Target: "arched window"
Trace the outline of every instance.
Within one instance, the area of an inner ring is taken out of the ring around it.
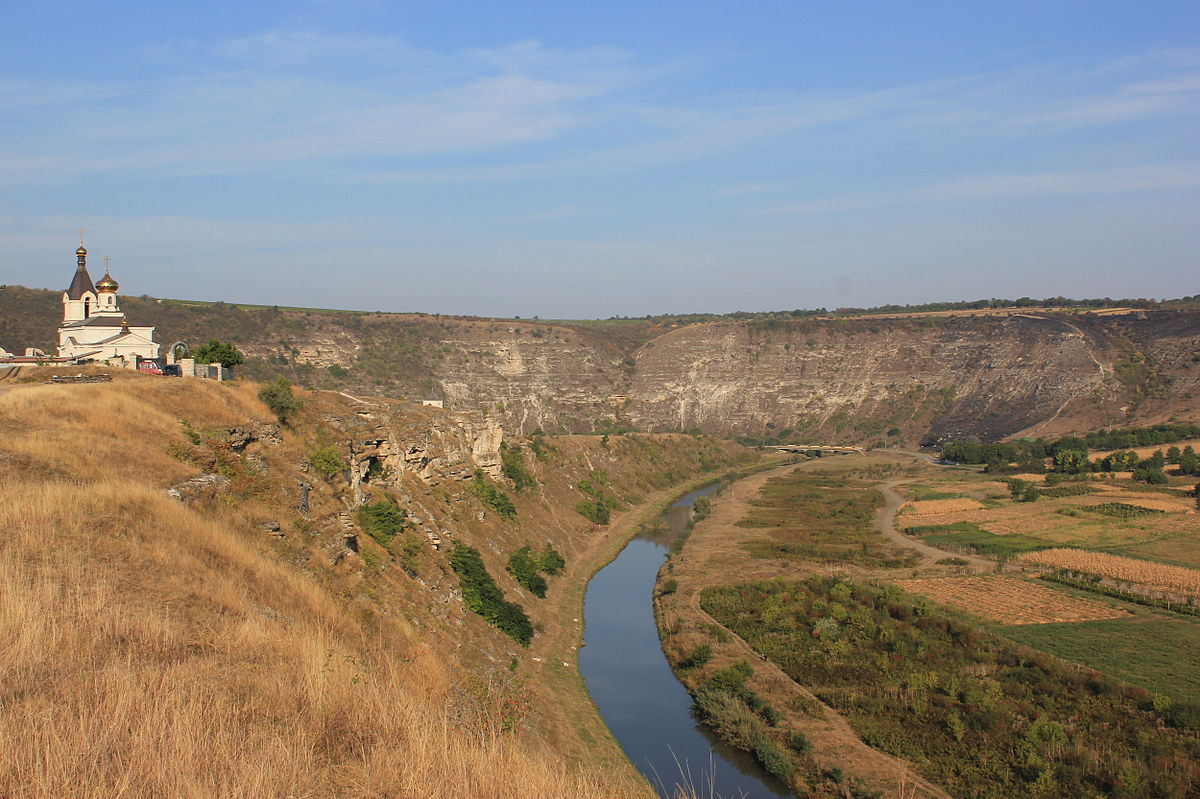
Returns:
[[[90,317],[91,305],[91,301],[90,297],[84,299],[84,318],[86,319]]]

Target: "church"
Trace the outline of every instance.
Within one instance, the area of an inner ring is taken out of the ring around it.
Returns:
[[[94,285],[86,266],[87,252],[82,243],[76,251],[77,268],[69,288],[62,294],[63,322],[59,329],[58,358],[89,359],[137,369],[138,358],[153,359],[159,356],[160,345],[154,341],[155,328],[150,326],[131,326],[119,306],[117,299],[118,285],[106,269],[103,279]]]

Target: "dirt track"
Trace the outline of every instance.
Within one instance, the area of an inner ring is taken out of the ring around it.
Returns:
[[[892,541],[915,551],[927,559],[935,562],[945,558],[955,557],[965,561],[974,569],[990,571],[996,569],[996,562],[975,556],[953,553],[929,545],[901,533],[896,529],[895,520],[897,513],[906,501],[896,490],[897,487],[913,480],[902,480],[879,484],[879,487],[885,498],[885,505],[876,516],[876,528]]]

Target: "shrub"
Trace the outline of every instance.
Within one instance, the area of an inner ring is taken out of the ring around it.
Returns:
[[[603,525],[608,523],[610,519],[610,511],[607,505],[600,501],[595,501],[583,500],[576,504],[575,510],[587,519],[597,525]]]
[[[565,565],[565,560],[549,543],[541,552],[536,555],[538,565],[540,570],[549,575],[554,576],[561,573]]]
[[[303,403],[293,395],[291,382],[282,377],[277,377],[269,383],[263,386],[258,393],[258,397],[276,417],[280,424],[286,425],[291,417],[303,407]]]
[[[548,585],[543,577],[538,574],[539,566],[529,546],[524,546],[512,553],[508,561],[507,570],[517,582],[537,597],[544,598],[548,589]]]
[[[344,464],[337,447],[333,445],[319,445],[309,454],[309,463],[313,470],[326,481],[331,480],[342,472]]]
[[[331,377],[338,378],[344,378],[349,374],[349,370],[337,364],[332,364],[327,367],[327,371]]]
[[[1187,702],[1179,702],[1171,705],[1163,712],[1163,716],[1170,725],[1178,729],[1191,730],[1200,730],[1200,705]]]
[[[519,492],[529,491],[536,487],[537,481],[524,465],[520,447],[501,444],[502,474],[513,482],[515,490]]]
[[[673,578],[669,578],[662,581],[659,587],[659,596],[665,596],[670,595],[676,592],[678,588],[678,581]]]
[[[382,546],[387,546],[391,540],[408,526],[407,512],[399,507],[393,500],[388,499],[381,501],[374,502],[361,508],[357,514],[357,521],[365,533]]]
[[[791,779],[795,770],[795,766],[790,757],[774,743],[764,736],[760,736],[754,741],[753,753],[766,771],[786,783]]]
[[[702,667],[709,662],[713,654],[713,649],[710,643],[701,643],[684,655],[676,664],[677,668],[683,670],[693,669]]]
[[[482,471],[477,471],[474,478],[473,489],[479,498],[502,518],[511,521],[517,517],[517,509],[508,496],[501,491],[486,478]]]
[[[788,741],[788,745],[790,749],[798,754],[803,755],[807,754],[811,751],[812,747],[811,743],[803,733],[798,731],[793,731],[789,736]]]
[[[451,567],[459,577],[465,606],[523,645],[528,646],[533,634],[533,627],[520,604],[504,600],[502,593],[487,570],[478,551],[462,543],[457,543],[451,553],[450,559]]]

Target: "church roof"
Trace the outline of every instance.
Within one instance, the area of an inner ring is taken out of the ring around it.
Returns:
[[[68,298],[72,300],[78,300],[82,298],[84,293],[90,292],[94,295],[97,293],[94,285],[85,267],[81,262],[67,291]]]

